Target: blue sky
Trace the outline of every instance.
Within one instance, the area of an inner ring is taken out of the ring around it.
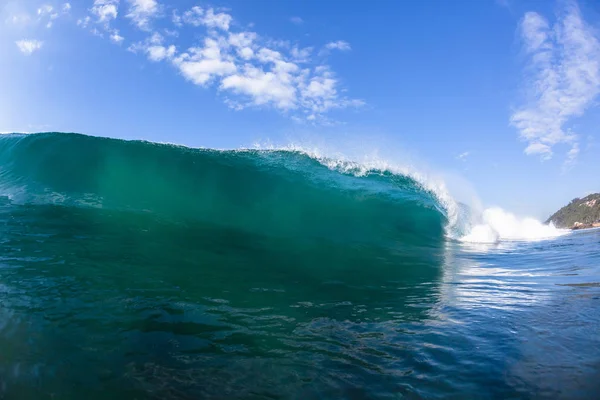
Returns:
[[[296,1],[76,0],[0,0],[0,132],[73,131],[87,134],[222,148],[248,147],[256,143],[320,142],[341,151],[378,152],[397,164],[410,163],[443,176],[459,198],[475,192],[485,206],[499,206],[520,214],[543,218],[574,197],[600,191],[600,114],[596,106],[600,89],[600,5],[596,2],[504,0],[458,1]]]

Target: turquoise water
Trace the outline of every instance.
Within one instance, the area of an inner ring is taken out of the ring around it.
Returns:
[[[11,399],[227,399],[368,399],[433,398],[486,399],[515,398],[598,398],[600,387],[600,230],[588,230],[536,242],[509,241],[490,245],[465,244],[449,238],[452,216],[438,194],[407,175],[332,163],[292,151],[213,151],[65,134],[0,136],[0,291],[0,398]]]

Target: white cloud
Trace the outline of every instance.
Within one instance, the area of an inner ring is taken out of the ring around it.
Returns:
[[[208,9],[204,18],[204,23],[207,27],[212,28],[218,28],[228,32],[229,26],[231,22],[232,18],[229,14],[223,13],[214,13],[214,11],[211,7],[210,9]]]
[[[181,24],[181,21],[194,26],[199,26],[203,24],[203,20],[204,12],[203,7],[195,6],[188,10],[183,13],[183,17],[180,17],[175,11],[173,15],[173,19],[175,24]]]
[[[156,62],[161,61],[165,59],[171,59],[176,53],[176,49],[174,45],[170,45],[169,47],[166,47],[158,45],[147,47],[146,51],[150,60]]]
[[[15,25],[25,25],[29,24],[32,20],[31,16],[29,14],[25,13],[20,13],[22,14],[15,14],[10,16],[6,21],[11,23]]]
[[[56,11],[52,5],[44,4],[37,9],[38,18],[37,22],[41,22],[46,21],[46,28],[51,28],[53,25],[53,21],[59,18],[60,14],[57,10]],[[67,14],[64,11],[63,14]]]
[[[312,47],[308,47],[304,48],[301,49],[297,47],[293,47],[290,51],[290,54],[294,61],[298,63],[304,63],[310,61],[310,56],[313,50],[313,48]]]
[[[525,152],[528,155],[536,154],[540,155],[541,158],[545,160],[550,159],[552,156],[552,150],[550,146],[539,142],[533,142],[535,143],[531,143],[526,147]]]
[[[155,0],[128,0],[131,5],[127,17],[131,19],[139,28],[144,29],[149,29],[149,22],[152,18],[156,17],[160,10],[159,3]]]
[[[237,55],[241,58],[245,60],[249,60],[254,57],[254,51],[252,47],[257,38],[257,34],[253,32],[241,32],[239,33],[230,33],[228,37],[228,43],[235,48]]]
[[[177,10],[173,10],[171,19],[173,23],[176,27],[182,27],[183,25],[182,18],[179,14]]]
[[[243,47],[245,48],[238,49],[238,53],[240,57],[246,60],[248,60],[254,57],[255,54],[252,48],[248,47]]]
[[[167,36],[176,37],[180,36],[179,35],[179,32],[176,30],[171,30],[165,27],[164,32]]]
[[[222,48],[225,44],[224,40],[219,41],[212,38],[206,38],[204,42],[204,47],[194,47],[189,49],[187,53],[183,53],[174,60],[174,64],[177,66],[184,77],[194,83],[200,85],[205,85],[211,82],[214,78],[235,73],[237,68],[231,56],[226,54],[222,54]]]
[[[575,162],[580,151],[579,143],[575,142],[572,146],[570,150],[568,151],[567,156],[566,164],[571,164]]]
[[[336,41],[328,43],[325,47],[330,50],[336,49],[339,50],[343,51],[347,51],[351,50],[351,47],[349,43],[345,41]]]
[[[310,70],[303,70],[304,73],[308,73],[308,75],[304,74],[299,84],[300,90],[300,102],[305,112],[309,114],[307,119],[312,120],[333,109],[364,106],[364,101],[355,99],[348,99],[340,95],[338,91],[338,82],[334,73],[326,66],[322,65]]]
[[[466,161],[468,156],[470,155],[470,154],[469,150],[458,155],[456,158],[457,159],[461,161]]]
[[[298,25],[302,25],[304,22],[302,18],[297,16],[293,16],[295,17],[291,17],[290,20],[293,24]]]
[[[90,8],[91,13],[97,17],[98,22],[107,23],[117,18],[118,12],[119,0],[95,0],[91,9]]]
[[[48,14],[51,14],[53,10],[53,7],[50,5],[45,4],[47,5],[42,5],[39,9],[38,7],[37,14],[40,16]]]
[[[60,17],[69,14],[70,4],[69,9],[65,9],[64,6],[57,8],[49,4],[41,4],[36,8],[32,14],[22,11],[18,11],[11,13],[9,12],[5,22],[11,24],[23,26],[28,25],[44,25],[49,28],[53,25],[54,21]],[[13,7],[7,7],[8,12]],[[2,8],[0,4],[0,12]],[[9,6],[11,5],[9,1]]]
[[[230,33],[228,37],[228,42],[233,46],[240,48],[245,48],[251,46],[257,38],[257,34],[253,32],[241,32],[239,33]]]
[[[197,27],[203,25],[210,28],[218,28],[225,31],[228,31],[232,18],[228,13],[215,13],[214,9],[210,8],[206,10],[199,6],[195,6],[184,13],[182,19],[176,14],[174,14],[174,21],[177,21],[176,24],[182,21],[186,23]]]
[[[62,7],[62,9],[64,13],[68,13],[71,9],[72,8],[70,3],[64,3]]]
[[[43,42],[38,40],[20,40],[15,42],[21,52],[26,55],[30,55],[41,48],[43,46]]]
[[[109,36],[111,41],[118,44],[122,43],[124,39],[124,37],[120,35],[118,30],[114,30]]]
[[[251,98],[251,104],[258,105],[272,104],[277,108],[284,110],[290,109],[296,107],[297,90],[293,82],[293,76],[286,72],[277,73],[270,71],[266,71],[250,64],[246,64],[240,73],[228,76],[221,81],[221,88],[231,90],[235,93],[245,95]]]
[[[85,28],[88,26],[91,20],[91,17],[89,16],[87,16],[83,18],[77,20],[77,25],[82,27]]]
[[[552,158],[554,145],[565,144],[572,146],[565,159],[568,164],[574,162],[579,152],[578,136],[565,127],[566,123],[574,117],[580,116],[592,105],[594,100],[600,92],[600,44],[594,30],[584,22],[576,3],[568,3],[567,7],[558,15],[557,20],[552,26],[545,18],[534,12],[526,13],[520,25],[524,49],[529,57],[527,84],[527,101],[512,114],[510,121],[518,130],[521,138],[528,144],[524,152],[529,155],[538,155],[543,159]]]
[[[177,45],[178,36],[177,31],[167,31],[167,27],[161,29],[166,35],[151,31],[145,40],[131,44],[127,49],[133,53],[145,55],[151,62],[168,62],[187,80],[199,86],[216,88],[226,104],[237,110],[249,107],[262,107],[273,108],[289,114],[292,118],[307,121],[326,121],[324,114],[331,110],[364,105],[362,101],[347,98],[340,89],[339,81],[328,66],[316,64],[311,58],[313,51],[312,47],[301,48],[287,41],[261,37],[255,32],[247,30],[232,30],[233,18],[228,13],[195,6],[181,13],[176,10],[167,16],[175,26],[191,25],[196,28],[204,28],[205,32],[199,44],[183,48]],[[166,17],[155,0],[128,0],[132,4],[143,6],[134,10],[147,12],[133,15],[131,9],[127,17],[133,19],[143,29],[147,29],[149,19]],[[119,43],[124,39],[108,24],[101,24],[112,40]],[[339,41],[328,44],[327,48],[345,50],[351,47],[345,42]],[[118,5],[118,0],[95,0],[103,2],[95,6]],[[86,26],[91,22],[89,17],[78,21],[78,25]],[[100,34],[94,26],[95,33]],[[202,34],[195,30],[196,35]]]
[[[120,44],[124,41],[124,37],[120,34],[118,29],[113,28],[112,24],[119,17],[119,10],[120,0],[94,0],[92,6],[89,10],[90,14],[77,20],[77,25],[83,28],[89,28],[90,32],[96,36],[103,37],[106,35],[112,43]],[[64,13],[68,13],[70,11],[71,7],[70,3],[64,3],[63,6]]]

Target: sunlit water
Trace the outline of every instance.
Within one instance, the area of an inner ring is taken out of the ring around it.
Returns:
[[[471,245],[447,240],[430,246],[410,246],[307,238],[304,242],[209,224],[178,224],[146,214],[48,205],[6,205],[0,206],[0,398],[7,399],[226,399],[374,399],[429,398],[491,399],[518,398],[598,398],[600,391],[600,230],[583,231],[550,240],[531,242],[505,242],[495,245]]]

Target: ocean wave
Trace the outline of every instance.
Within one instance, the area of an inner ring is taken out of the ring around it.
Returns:
[[[559,236],[568,232],[529,218],[521,219],[499,208],[490,208],[479,214],[455,200],[442,180],[408,165],[401,165],[379,157],[363,157],[357,160],[338,153],[301,145],[269,146],[232,150],[195,149],[177,145],[103,138],[63,133],[0,135],[0,194],[15,204],[43,204],[125,210],[149,213],[179,221],[197,220],[275,235],[299,235],[388,242],[435,243],[444,238],[476,243],[493,243],[504,240],[536,240]]]
[[[148,213],[180,223],[199,221],[274,236],[304,238],[378,243],[384,246],[418,245],[429,246],[441,242],[456,219],[450,195],[409,169],[401,169],[379,162],[359,163],[344,159],[336,159],[297,148],[224,150],[194,149],[179,146],[93,137],[78,134],[44,133],[32,135],[11,135],[0,137],[0,192],[11,199],[13,204],[47,204],[74,207],[92,207]]]

